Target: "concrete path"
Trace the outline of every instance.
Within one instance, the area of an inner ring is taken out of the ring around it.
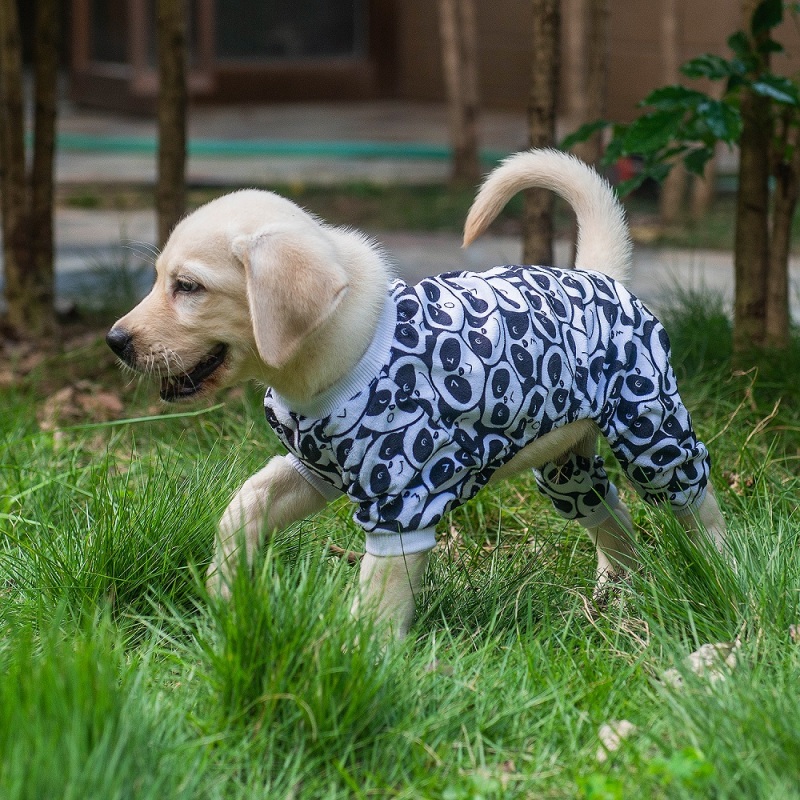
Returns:
[[[63,297],[83,297],[92,285],[105,285],[102,275],[112,281],[125,269],[136,272],[138,292],[145,292],[152,280],[152,249],[155,238],[155,217],[152,211],[103,212],[61,208],[56,215],[56,234],[58,254],[58,290]],[[442,233],[369,232],[384,245],[400,276],[413,283],[425,276],[455,269],[480,270],[497,265],[521,263],[521,246],[518,237],[485,235],[467,250],[461,249],[458,235]],[[733,295],[733,264],[731,252],[695,251],[635,247],[633,276],[630,286],[644,301],[657,308],[673,295],[676,287],[702,289],[722,296],[730,305]],[[792,307],[795,318],[800,320],[800,262],[795,259],[792,266],[793,300]],[[569,243],[562,241],[557,244],[556,265],[568,266]]]
[[[189,118],[190,152],[187,181],[195,185],[243,186],[273,182],[335,183],[361,181],[384,183],[428,183],[445,181],[449,175],[447,115],[444,106],[384,101],[375,103],[303,104],[193,108]],[[115,212],[60,208],[56,213],[57,288],[60,298],[84,298],[99,286],[114,285],[132,270],[140,294],[150,285],[155,219],[152,211]],[[65,100],[59,113],[60,146],[56,160],[57,180],[60,185],[122,183],[152,186],[155,180],[155,122],[151,119],[76,108]],[[478,269],[521,261],[520,243],[516,238],[487,236],[464,252],[454,234],[375,233],[395,262],[399,274],[409,280],[452,269]],[[731,299],[733,283],[732,256],[728,253],[662,250],[637,247],[632,289],[647,302],[658,307],[674,286],[705,288]],[[523,113],[491,112],[481,115],[480,139],[488,161],[523,148],[527,136]],[[795,264],[792,273],[795,318],[800,318],[800,265]],[[556,256],[557,265],[567,266],[568,246],[561,242]],[[369,148],[349,146],[373,144],[378,155],[363,156]]]
[[[258,106],[193,107],[188,118],[189,153],[187,180],[194,185],[248,185],[279,182],[313,182],[319,184],[364,181],[376,183],[427,183],[444,181],[449,177],[447,112],[443,105],[380,101],[367,103],[289,104]],[[156,129],[155,120],[76,108],[65,101],[59,112],[59,133],[62,145],[55,167],[60,184],[115,181],[154,184],[156,173],[154,149]],[[479,139],[488,157],[496,159],[525,147],[526,126],[524,113],[493,111],[482,114]],[[364,155],[374,150],[378,155]]]

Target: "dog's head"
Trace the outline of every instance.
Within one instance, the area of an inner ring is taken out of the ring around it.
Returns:
[[[107,343],[126,365],[136,371],[160,377],[162,399],[170,401],[184,399],[249,378],[269,379],[284,370],[290,370],[311,334],[326,323],[348,290],[349,278],[337,254],[334,233],[291,202],[269,192],[246,190],[224,196],[198,209],[177,225],[156,262],[156,279],[152,290],[133,310],[116,322],[107,335]]]

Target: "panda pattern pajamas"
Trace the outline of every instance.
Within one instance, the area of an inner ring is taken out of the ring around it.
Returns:
[[[594,420],[639,493],[650,503],[669,503],[676,513],[690,513],[703,502],[709,473],[709,452],[696,438],[669,361],[669,342],[662,326],[643,304],[618,282],[598,272],[534,267],[499,267],[483,273],[447,273],[412,286],[394,281],[373,341],[354,371],[306,406],[291,405],[270,389],[264,398],[267,420],[289,451],[289,462],[328,499],[344,492],[358,506],[354,517],[367,533],[367,552],[380,556],[409,554],[433,548],[435,525],[447,511],[474,496],[495,471],[529,443],[555,429],[578,420]],[[601,458],[571,455],[565,464],[548,464],[536,472],[537,484],[563,516],[591,527],[602,523],[616,506],[616,490],[604,472]]]

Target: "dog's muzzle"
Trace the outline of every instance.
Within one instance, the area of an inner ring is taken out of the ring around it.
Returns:
[[[170,402],[187,399],[198,393],[203,387],[204,383],[210,379],[225,362],[227,355],[227,347],[223,344],[219,344],[213,349],[189,371],[172,375],[162,378],[160,394],[161,399]]]
[[[123,361],[130,366],[134,366],[135,362],[135,352],[132,335],[124,329],[112,327],[106,336],[106,341],[111,350]]]

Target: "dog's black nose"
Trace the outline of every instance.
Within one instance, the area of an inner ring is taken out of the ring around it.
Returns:
[[[129,360],[132,352],[132,337],[130,333],[124,329],[113,327],[108,333],[106,337],[106,342],[113,352],[119,357],[124,360]]]

